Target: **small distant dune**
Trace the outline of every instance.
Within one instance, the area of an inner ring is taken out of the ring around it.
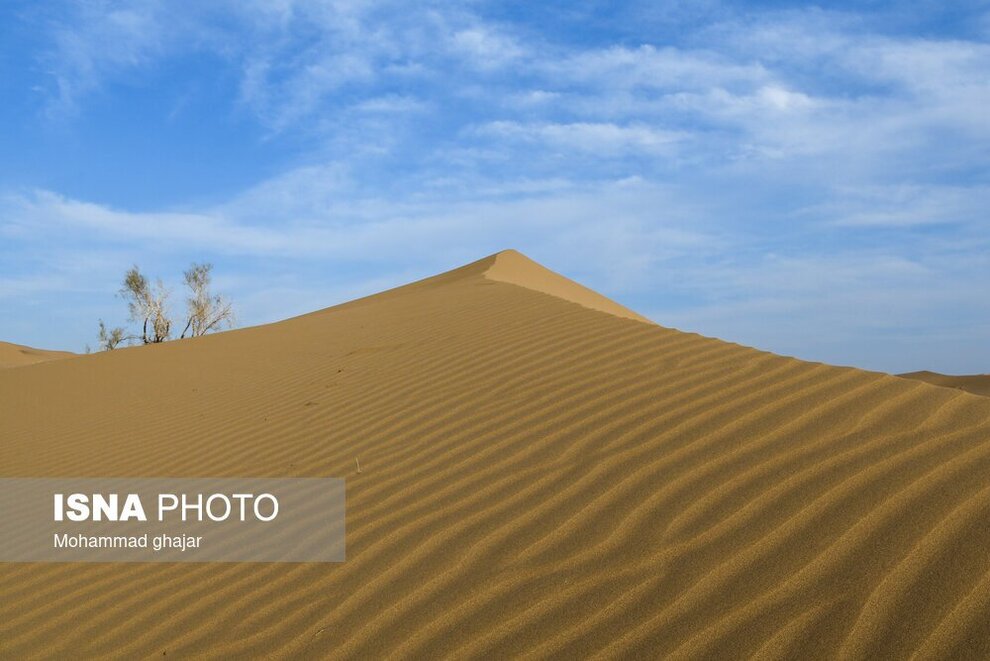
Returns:
[[[968,375],[947,375],[929,371],[918,371],[897,375],[903,378],[918,380],[934,385],[962,390],[975,394],[985,396],[990,396],[990,374]]]
[[[6,342],[0,342],[0,369],[27,365],[76,356],[76,354],[69,352],[44,350]]]

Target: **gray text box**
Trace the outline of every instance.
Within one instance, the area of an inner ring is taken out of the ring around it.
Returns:
[[[333,478],[0,478],[0,562],[339,562],[345,559],[345,480]]]

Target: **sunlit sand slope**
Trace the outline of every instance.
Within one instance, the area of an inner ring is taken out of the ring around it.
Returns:
[[[117,351],[0,372],[0,471],[9,476],[342,476],[347,478],[347,561],[340,564],[0,565],[0,655],[8,658],[114,656],[417,658],[631,658],[987,658],[990,648],[990,401],[967,393],[865,371],[811,364],[664,328],[547,293],[538,268],[524,267],[537,282],[486,278],[499,263],[492,257],[433,279],[285,322],[168,344]]]
[[[68,352],[43,350],[21,345],[4,342],[0,342],[0,369],[26,365],[74,356],[75,354]]]

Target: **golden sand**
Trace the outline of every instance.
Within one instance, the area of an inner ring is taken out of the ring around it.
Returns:
[[[52,360],[71,357],[76,354],[68,352],[43,350],[21,345],[4,342],[0,342],[0,369],[32,364]]]
[[[0,657],[119,656],[406,658],[659,658],[988,658],[990,652],[990,400],[960,391],[861,370],[808,363],[658,326],[514,253],[501,253],[438,277],[284,322],[180,341],[0,371],[0,466],[5,476],[342,476],[347,478],[347,561],[341,564],[0,564]]]

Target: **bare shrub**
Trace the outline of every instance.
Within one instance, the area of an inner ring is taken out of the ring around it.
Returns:
[[[114,350],[121,344],[131,338],[125,334],[125,329],[121,327],[115,327],[109,330],[102,319],[99,322],[99,331],[98,338],[100,350],[107,351]]]
[[[190,337],[202,336],[209,332],[233,325],[233,313],[232,304],[221,295],[211,293],[210,289],[212,265],[207,263],[198,264],[194,262],[189,269],[184,272],[185,285],[190,289],[190,294],[187,299],[187,323],[179,339],[185,338],[188,332]]]
[[[172,324],[168,305],[170,292],[159,278],[153,285],[140,271],[136,265],[126,271],[119,295],[127,301],[130,321],[140,324],[140,333],[128,334],[126,329],[121,327],[108,328],[103,320],[99,320],[98,339],[100,350],[112,350],[136,340],[144,344],[163,343],[171,337]],[[210,292],[212,265],[207,263],[194,263],[184,273],[185,284],[188,288],[186,325],[179,338],[199,336],[234,325],[234,314],[232,304],[224,296]]]
[[[167,305],[169,292],[159,278],[153,288],[135,265],[126,272],[120,295],[128,301],[131,321],[142,323],[141,339],[144,344],[161,343],[168,339],[171,327]]]

